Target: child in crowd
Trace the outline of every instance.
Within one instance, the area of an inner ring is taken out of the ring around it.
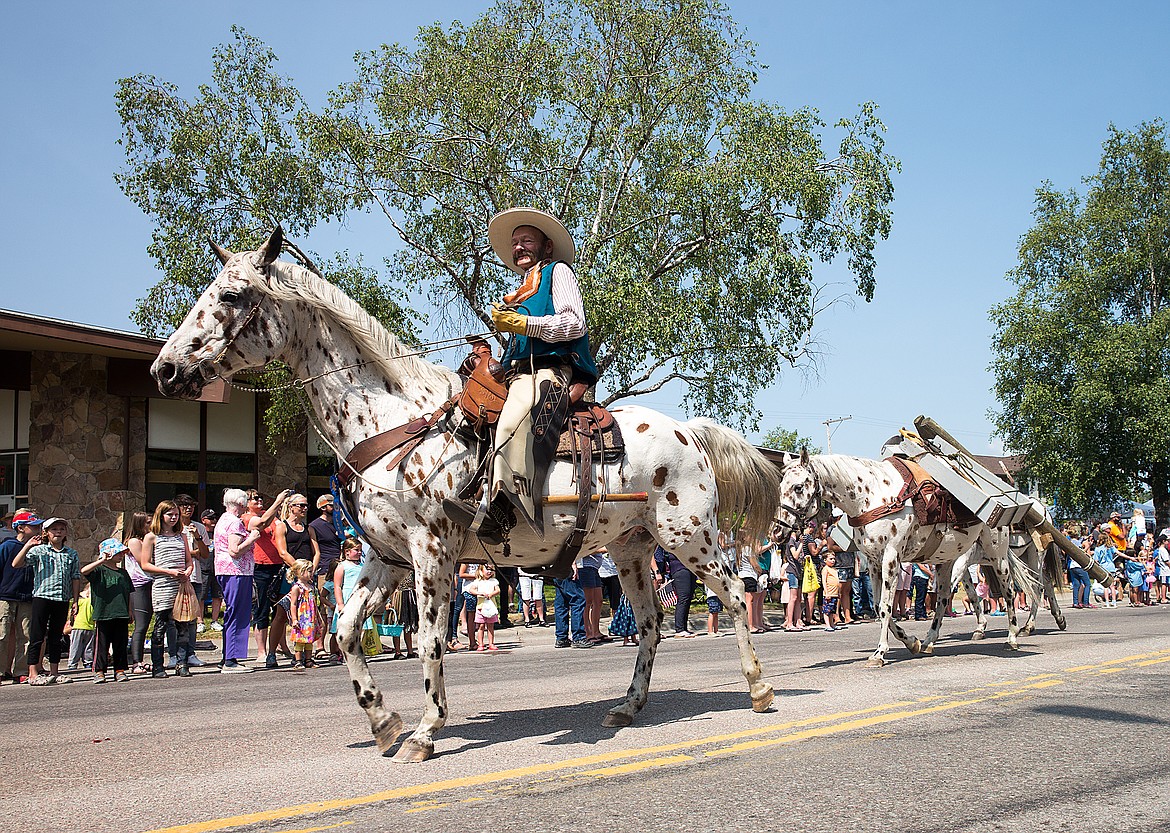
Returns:
[[[708,636],[713,637],[719,637],[723,635],[718,626],[718,621],[719,615],[724,609],[722,604],[712,589],[705,587],[708,612],[707,631]]]
[[[474,618],[477,629],[478,650],[482,652],[489,651],[494,652],[498,650],[495,644],[494,635],[495,625],[499,620],[498,609],[495,599],[500,591],[499,583],[494,576],[494,570],[490,564],[478,565],[470,590],[465,585],[465,592],[471,592],[477,599]]]
[[[1117,572],[1116,559],[1118,551],[1108,537],[1103,537],[1101,544],[1094,549],[1093,559],[1103,566],[1111,575]],[[1115,577],[1103,583],[1105,592],[1103,606],[1107,607],[1116,608],[1119,595],[1119,579]]]
[[[29,642],[27,651],[29,685],[44,686],[72,682],[71,678],[58,676],[62,647],[62,635],[67,621],[72,621],[76,612],[81,585],[80,560],[77,551],[66,545],[68,527],[63,518],[51,518],[43,523],[43,535],[32,536],[12,560],[12,567],[18,569],[30,564],[34,570]],[[42,649],[47,656],[50,666],[50,674],[40,673]]]
[[[824,630],[830,632],[840,629],[847,629],[846,625],[838,623],[838,600],[840,593],[840,583],[836,565],[836,558],[835,553],[829,552],[826,556],[821,578],[823,593],[822,611],[824,615],[825,625]]]
[[[320,627],[318,598],[312,562],[306,559],[298,559],[288,570],[288,577],[292,585],[288,595],[289,603],[289,617],[292,629],[293,647],[295,658],[293,668],[298,670],[315,666],[312,651]]]
[[[70,629],[67,625],[67,632],[70,638],[70,648],[67,668],[74,671],[80,666],[88,668],[93,667],[96,629],[89,587],[85,587],[80,593],[77,612]]]
[[[335,569],[333,578],[334,612],[330,632],[334,637],[335,644],[339,620],[345,605],[356,588],[361,574],[363,551],[361,541],[354,537],[347,537],[341,547],[342,560]],[[366,632],[374,629],[374,620],[370,617],[362,624],[363,642]],[[339,659],[343,659],[339,653],[333,655]],[[380,641],[376,639],[372,640],[380,645]]]
[[[108,654],[113,653],[114,682],[128,682],[128,631],[131,612],[130,598],[134,588],[132,580],[123,563],[130,554],[126,544],[114,537],[101,542],[98,558],[81,569],[82,576],[88,581],[97,635],[94,662],[94,683],[105,683]]]

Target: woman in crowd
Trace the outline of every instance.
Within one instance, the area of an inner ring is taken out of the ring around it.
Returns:
[[[226,489],[223,496],[225,510],[216,523],[214,534],[215,573],[224,601],[223,673],[247,673],[255,670],[240,663],[248,657],[248,643],[252,606],[253,578],[253,546],[260,534],[258,530],[247,531],[241,518],[247,504],[247,493],[239,489]]]
[[[750,543],[740,544],[733,540],[731,545],[737,553],[737,573],[744,585],[748,630],[753,633],[763,633],[762,618],[763,594],[759,585],[760,566],[757,547]]]
[[[169,625],[173,625],[173,610],[181,584],[189,581],[194,567],[193,559],[180,523],[180,512],[175,502],[167,500],[159,503],[154,513],[149,532],[143,540],[142,569],[156,577],[150,590],[155,621],[151,636],[152,678],[163,678],[167,676],[164,664],[164,645]],[[187,663],[187,627],[178,628],[176,651],[178,656],[177,675],[183,677],[191,676]]]
[[[151,600],[151,587],[153,576],[145,572],[141,566],[142,548],[143,540],[149,532],[151,517],[147,512],[137,511],[132,514],[129,525],[124,529],[123,540],[128,552],[124,558],[125,568],[131,579],[133,587],[131,601],[134,629],[131,641],[129,661],[132,665],[132,673],[140,674],[149,672],[152,668],[144,662],[144,646],[153,612]]]
[[[64,628],[77,612],[81,581],[79,556],[75,550],[66,546],[67,524],[63,518],[50,518],[43,524],[43,534],[31,537],[13,559],[13,567],[19,569],[28,564],[34,568],[30,634],[28,649],[29,685],[41,686],[72,682],[71,678],[58,676]],[[40,674],[42,647],[50,662],[50,675]]]
[[[610,637],[602,635],[600,631],[600,613],[603,594],[602,582],[600,577],[601,553],[595,552],[581,557],[581,565],[577,570],[578,581],[583,589],[585,600],[584,625],[587,640],[594,643],[607,642],[611,641]]]
[[[800,540],[794,532],[789,535],[785,548],[785,574],[788,585],[788,601],[785,616],[784,630],[789,631],[803,631],[808,629],[802,621],[803,607],[803,596],[801,590],[804,571],[804,559],[800,544]]]
[[[1077,609],[1085,609],[1093,607],[1090,597],[1091,580],[1086,569],[1070,558],[1066,556],[1067,571],[1072,592],[1072,608]],[[1085,549],[1087,539],[1075,542],[1091,557],[1091,549]],[[1075,538],[1071,529],[1067,529],[1064,533],[1071,538]]]

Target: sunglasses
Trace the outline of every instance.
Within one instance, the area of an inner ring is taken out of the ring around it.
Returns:
[[[297,503],[293,504],[289,504],[291,508],[307,508],[309,504],[305,503]]]

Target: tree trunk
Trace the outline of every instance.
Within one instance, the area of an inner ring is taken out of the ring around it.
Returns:
[[[1170,464],[1158,463],[1151,466],[1149,479],[1152,495],[1152,499],[1155,509],[1156,531],[1170,527]]]

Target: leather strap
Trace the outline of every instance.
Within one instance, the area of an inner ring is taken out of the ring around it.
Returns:
[[[459,399],[456,395],[427,417],[419,417],[409,422],[365,439],[355,445],[345,457],[345,465],[341,466],[338,475],[339,487],[346,489],[355,476],[355,471],[362,472],[384,457],[397,449],[402,449],[387,465],[387,470],[393,470],[422,442],[429,430],[455,407]]]
[[[908,467],[898,457],[890,457],[885,460],[892,464],[905,481],[898,494],[893,500],[865,512],[860,515],[849,517],[849,525],[855,528],[862,527],[879,519],[898,512],[903,509],[907,501],[912,499],[921,488],[915,488],[914,478]]]

